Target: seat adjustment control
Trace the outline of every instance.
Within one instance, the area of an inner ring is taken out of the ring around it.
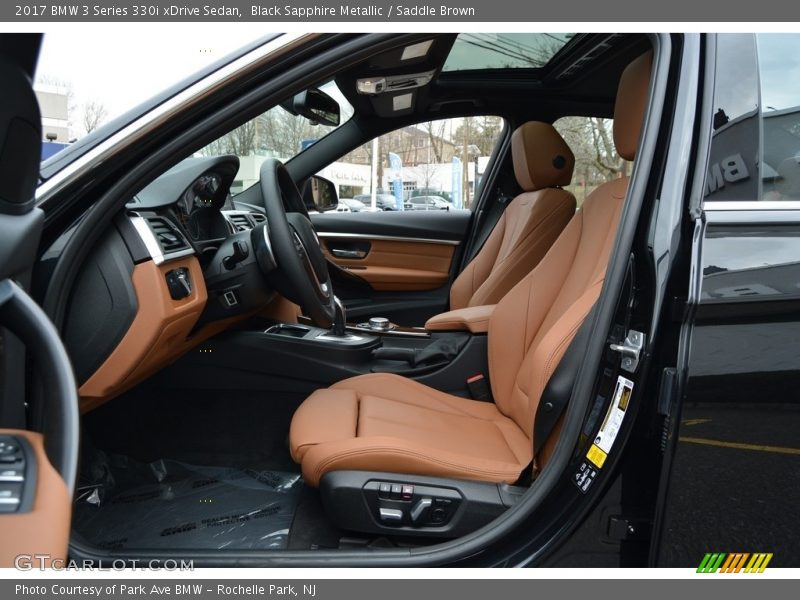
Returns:
[[[420,498],[417,502],[412,509],[410,515],[413,524],[419,523],[424,516],[427,510],[432,506],[433,502],[431,498]]]
[[[379,510],[379,515],[382,522],[389,524],[400,524],[403,519],[403,513],[401,510],[381,507]]]

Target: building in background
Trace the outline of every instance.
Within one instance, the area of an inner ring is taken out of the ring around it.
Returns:
[[[69,145],[70,140],[69,129],[69,96],[66,88],[59,86],[43,84],[36,84],[35,93],[40,108],[42,123],[42,161]]]

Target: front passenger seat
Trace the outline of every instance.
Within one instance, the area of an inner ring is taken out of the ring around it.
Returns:
[[[508,205],[479,252],[453,282],[450,292],[450,310],[495,304],[536,266],[575,213],[576,201],[574,195],[560,187],[571,183],[574,165],[574,155],[564,140],[551,124],[531,120],[517,128],[512,135],[511,146],[515,178],[523,191]]]
[[[329,388],[314,392],[296,411],[290,429],[290,447],[293,459],[301,464],[305,483],[316,487],[326,473],[339,470],[359,470],[515,483],[533,459],[534,416],[543,391],[575,333],[599,297],[628,186],[627,176],[605,183],[592,192],[539,264],[496,305],[489,322],[488,343],[490,381],[495,403],[470,400],[440,392],[408,378],[387,374],[370,374],[344,380]],[[634,160],[647,99],[652,57],[649,51],[626,67],[619,82],[614,119],[614,141],[620,157]],[[550,435],[535,463],[540,467],[546,461],[557,435]]]

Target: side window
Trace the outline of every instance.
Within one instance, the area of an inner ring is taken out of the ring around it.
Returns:
[[[763,165],[762,180],[762,200],[800,200],[800,34],[758,34],[757,39],[760,76],[760,87],[762,106]]]
[[[575,196],[579,207],[592,191],[601,184],[629,173],[632,164],[617,155],[613,141],[613,119],[571,116],[561,118],[554,123],[554,127],[565,140],[575,156],[572,184],[566,188]]]
[[[337,186],[340,201],[337,211],[364,213],[401,210],[470,210],[491,156],[501,136],[505,123],[500,116],[479,116],[430,121],[404,127],[380,136],[350,152],[321,171],[319,175],[332,181]]]
[[[705,201],[800,201],[800,69],[800,34],[720,34],[717,39],[717,55],[712,140],[705,192]]]

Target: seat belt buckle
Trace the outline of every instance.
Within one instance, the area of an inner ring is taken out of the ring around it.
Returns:
[[[472,398],[476,400],[490,402],[493,400],[490,387],[488,381],[483,373],[478,373],[467,378],[466,383]]]

